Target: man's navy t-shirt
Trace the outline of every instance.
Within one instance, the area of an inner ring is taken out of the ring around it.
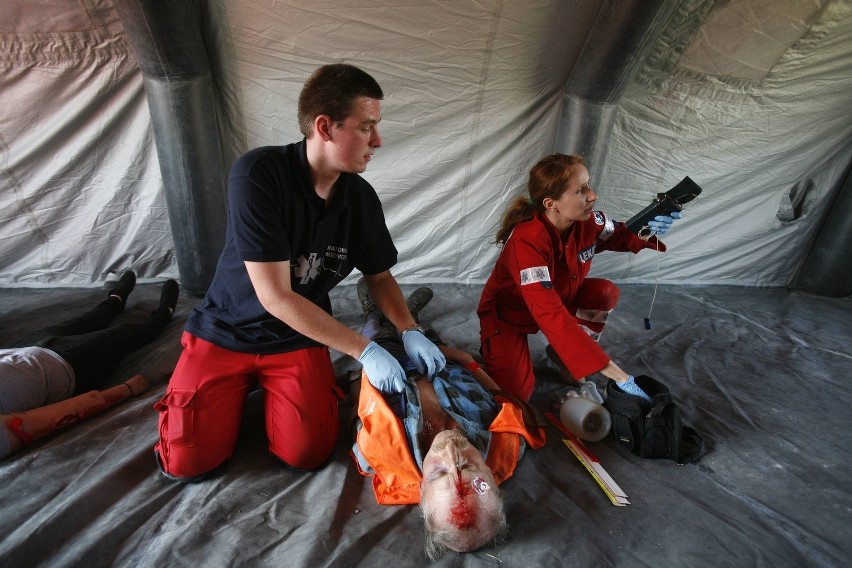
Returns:
[[[228,190],[228,220],[225,245],[212,283],[202,304],[191,313],[185,329],[193,335],[227,349],[240,352],[264,354],[288,352],[320,344],[300,334],[267,312],[259,303],[243,261],[267,262],[289,261],[291,266],[291,285],[293,290],[332,314],[328,292],[355,268],[368,275],[380,273],[392,267],[397,261],[397,253],[386,225],[380,201],[373,187],[357,174],[341,173],[329,203],[317,196],[312,184],[304,141],[286,146],[264,147],[250,151],[237,161],[231,171]]]

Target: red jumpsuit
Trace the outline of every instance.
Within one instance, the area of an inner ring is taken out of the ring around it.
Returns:
[[[558,231],[542,213],[530,220],[517,224],[510,235],[484,288],[477,312],[480,319],[481,349],[487,371],[501,388],[525,400],[529,400],[535,383],[527,336],[542,331],[549,343],[574,377],[581,378],[604,368],[611,359],[597,343],[596,338],[603,329],[607,316],[617,303],[619,290],[612,282],[602,279],[586,279],[594,254],[603,250],[638,252],[645,248],[665,250],[665,245],[654,237],[646,241],[627,230],[624,224],[611,221],[603,213],[595,211],[589,220],[574,222],[563,239]]]

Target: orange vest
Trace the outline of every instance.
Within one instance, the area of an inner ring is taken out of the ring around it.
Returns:
[[[358,412],[363,425],[358,433],[356,442],[362,455],[376,473],[372,474],[359,470],[362,475],[373,476],[373,487],[377,502],[386,505],[419,504],[422,474],[409,450],[403,423],[394,413],[378,390],[372,386],[364,374],[362,380]],[[525,426],[520,408],[509,402],[503,402],[499,413],[490,426],[491,438],[485,464],[491,468],[496,482],[500,484],[513,475],[520,453],[520,435],[535,450],[545,443],[545,432],[543,428],[528,430]]]

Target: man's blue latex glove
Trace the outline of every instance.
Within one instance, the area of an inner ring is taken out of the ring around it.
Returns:
[[[661,215],[657,216],[652,220],[648,222],[648,226],[651,230],[652,234],[658,235],[662,235],[670,229],[675,220],[680,219],[683,215],[679,212],[675,211],[668,216]]]
[[[620,390],[628,394],[640,397],[649,402],[654,400],[642,390],[635,382],[635,377],[629,374],[628,380],[622,383],[617,383]]]
[[[404,331],[402,337],[405,350],[410,359],[413,361],[420,374],[427,374],[430,379],[445,367],[446,363],[446,359],[437,346],[423,335],[420,331],[414,330]]]
[[[382,392],[389,393],[402,392],[405,382],[405,374],[400,364],[391,354],[376,343],[371,341],[358,358],[371,384]]]

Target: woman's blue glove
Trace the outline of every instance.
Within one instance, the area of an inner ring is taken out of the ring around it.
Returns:
[[[657,216],[652,220],[648,222],[648,226],[651,230],[652,234],[658,235],[662,235],[670,229],[675,220],[680,219],[683,215],[679,212],[675,211],[668,216],[661,215]]]
[[[642,390],[635,382],[635,377],[629,374],[628,380],[622,383],[617,383],[619,389],[624,392],[631,395],[640,397],[649,402],[654,400]]]
[[[376,343],[371,341],[361,354],[358,360],[362,365],[367,377],[371,384],[382,392],[389,393],[402,392],[405,382],[405,374],[400,364],[391,354]]]
[[[427,374],[430,379],[436,373],[440,371],[446,366],[446,359],[437,346],[423,335],[420,331],[413,330],[403,332],[402,338],[405,350],[407,354],[417,368],[420,374]]]

